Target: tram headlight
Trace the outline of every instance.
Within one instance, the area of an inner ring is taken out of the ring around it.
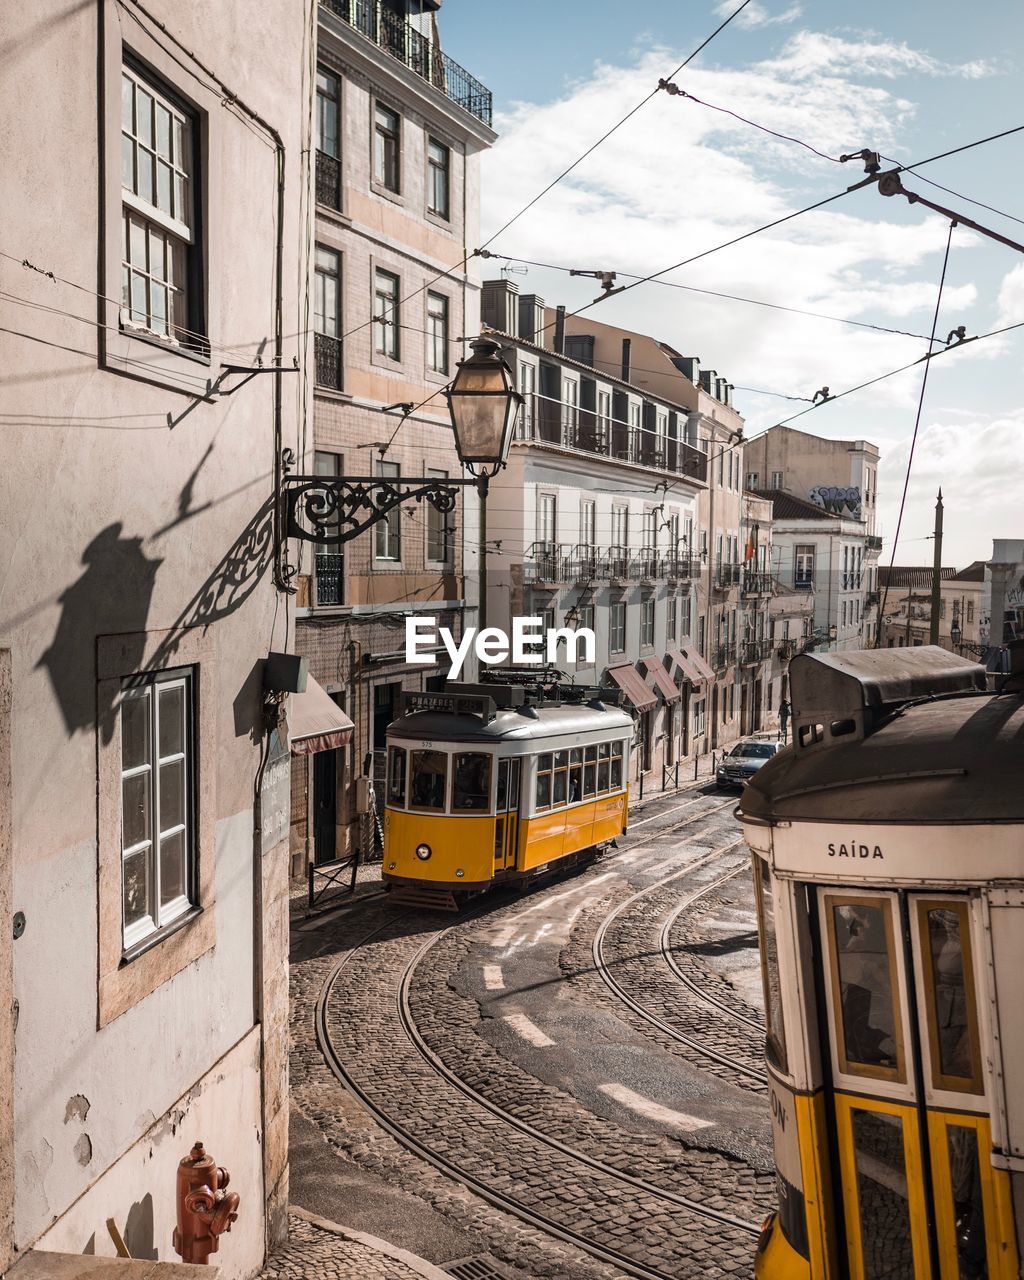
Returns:
[[[429,860],[432,855],[432,849],[428,844],[422,843],[416,847],[415,853],[418,859],[425,861]]]
[[[463,878],[465,873],[463,869],[457,869],[455,873],[457,878]]]

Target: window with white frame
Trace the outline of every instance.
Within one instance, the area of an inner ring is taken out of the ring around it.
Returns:
[[[669,548],[672,555],[678,555],[680,550],[679,544],[680,540],[680,518],[678,512],[669,516],[668,523]]]
[[[442,512],[429,502],[426,505],[426,559],[436,564],[450,565],[452,560],[454,512]],[[427,478],[447,481],[449,477],[448,470],[428,469],[426,471]]]
[[[693,733],[694,737],[700,737],[704,735],[705,731],[705,699],[696,699],[693,703]]]
[[[813,585],[815,572],[815,548],[813,544],[797,544],[794,551],[794,583],[799,588],[808,588]]]
[[[200,331],[203,327],[198,282],[201,277],[195,200],[197,136],[195,115],[131,64],[122,66],[121,164],[122,168],[122,285],[120,322],[192,348],[203,346]]]
[[[841,625],[844,629],[848,623],[848,610],[847,601],[843,600],[841,603]]]
[[[446,220],[450,217],[450,148],[431,137],[428,143],[428,200],[427,205],[429,213]]]
[[[376,269],[374,277],[374,312],[373,317],[374,349],[377,353],[396,360],[399,359],[400,347],[399,331],[400,327],[399,294],[399,280],[397,276],[381,269]]]
[[[535,365],[520,361],[518,368],[518,388],[523,397],[523,403],[517,421],[517,431],[520,438],[532,438],[533,434],[537,370]]]
[[[667,599],[667,611],[666,634],[668,642],[677,640],[678,622],[678,598],[671,594]]]
[[[379,103],[375,103],[374,132],[373,174],[374,181],[393,193],[400,193],[400,122],[398,114]]]
[[[697,636],[697,644],[698,650],[702,657],[707,657],[706,646],[706,623],[705,618],[702,614],[698,619]]]
[[[755,471],[748,471],[746,478],[746,487],[749,489],[755,490],[759,488],[759,483],[760,479],[759,472]]]
[[[551,493],[541,493],[538,497],[537,528],[537,540],[549,550],[553,549],[557,539],[557,502],[556,495]]]
[[[561,423],[563,431],[563,440],[567,443],[575,443],[578,420],[578,407],[579,385],[575,380],[566,378],[562,380],[561,393]]]
[[[343,385],[343,363],[341,357],[340,326],[341,291],[341,262],[339,252],[317,244],[315,256],[314,289],[314,323],[315,375],[317,385],[340,389]]]
[[[596,501],[588,499],[582,499],[580,513],[580,536],[579,540],[582,546],[589,549],[594,547],[596,534]]]
[[[378,559],[397,561],[401,560],[401,505],[392,508],[388,514],[374,525],[375,535],[375,554]],[[400,479],[400,464],[381,461],[378,465],[378,475],[383,479]]]
[[[596,394],[596,411],[599,424],[603,431],[607,431],[611,421],[612,413],[612,396],[610,391],[604,390],[598,390]]]
[[[776,470],[771,472],[771,489],[781,489],[783,486],[784,472],[780,470]]]
[[[196,902],[195,831],[193,791],[193,677],[190,669],[178,669],[125,680],[119,710],[121,750],[121,820],[123,947],[128,951],[178,921],[192,909]]]
[[[628,507],[624,505],[613,505],[611,515],[611,529],[612,545],[618,548],[627,549],[629,544],[629,514]]]
[[[594,630],[595,624],[595,607],[592,601],[589,600],[581,603],[577,606],[576,613],[577,619],[576,624],[577,628],[582,628]]]
[[[316,140],[316,201],[336,210],[341,210],[340,125],[340,82],[337,75],[318,65],[316,77],[316,117],[315,122]]]
[[[612,600],[609,611],[609,647],[611,652],[615,653],[624,652],[625,648],[626,628],[626,605],[624,599],[617,597]]]
[[[689,637],[692,633],[692,616],[691,618],[692,604],[691,597],[688,592],[680,598],[680,635],[684,637]]]
[[[653,509],[648,509],[643,512],[642,531],[642,547],[646,550],[652,550],[656,547],[657,533],[658,512]]]
[[[640,619],[640,640],[641,646],[653,646],[655,638],[655,600],[653,596],[646,596],[641,600]]]
[[[448,352],[449,306],[447,297],[433,292],[427,292],[426,357],[427,368],[441,374],[447,374],[449,370]]]

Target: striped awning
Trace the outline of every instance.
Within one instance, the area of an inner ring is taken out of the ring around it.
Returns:
[[[618,685],[637,711],[643,712],[655,707],[657,701],[655,695],[642,676],[631,663],[625,663],[607,667],[607,675]]]
[[[351,741],[354,728],[353,722],[312,676],[308,676],[306,691],[289,695],[287,711],[290,750],[292,755],[310,754],[343,746]]]
[[[642,663],[648,673],[653,678],[656,688],[660,690],[667,704],[671,704],[681,700],[681,690],[676,686],[664,664],[664,660],[655,656],[642,658]]]

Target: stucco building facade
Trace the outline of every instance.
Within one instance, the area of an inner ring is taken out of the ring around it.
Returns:
[[[273,479],[276,450],[298,445],[302,379],[274,371],[305,364],[301,204],[306,177],[300,128],[305,26],[303,13],[167,2],[127,6],[104,0],[82,6],[13,6],[4,13],[2,287],[8,296],[0,345],[5,460],[0,479],[0,957],[0,1266],[12,1279],[26,1250],[113,1255],[105,1220],[114,1218],[134,1255],[172,1263],[176,1165],[201,1138],[240,1195],[239,1222],[214,1258],[224,1276],[241,1279],[259,1272],[267,1244],[285,1231],[287,1199],[287,767],[280,735],[268,731],[262,687],[264,658],[287,645],[290,605],[274,586]],[[26,85],[51,86],[27,107]]]

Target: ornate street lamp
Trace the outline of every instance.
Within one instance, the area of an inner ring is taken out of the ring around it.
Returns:
[[[958,617],[954,617],[951,624],[950,633],[950,637],[953,648],[958,650],[960,646],[962,638],[962,632]]]
[[[445,389],[458,457],[471,476],[445,479],[425,477],[342,477],[290,475],[295,455],[289,448],[282,451],[277,479],[278,515],[277,579],[279,587],[290,591],[297,569],[287,560],[286,543],[289,537],[326,547],[339,546],[368,531],[404,502],[425,500],[445,515],[454,509],[460,489],[473,485],[485,499],[489,480],[506,465],[518,410],[524,399],[515,388],[511,371],[502,358],[498,342],[480,337],[470,343],[473,354],[459,363],[453,382]]]

